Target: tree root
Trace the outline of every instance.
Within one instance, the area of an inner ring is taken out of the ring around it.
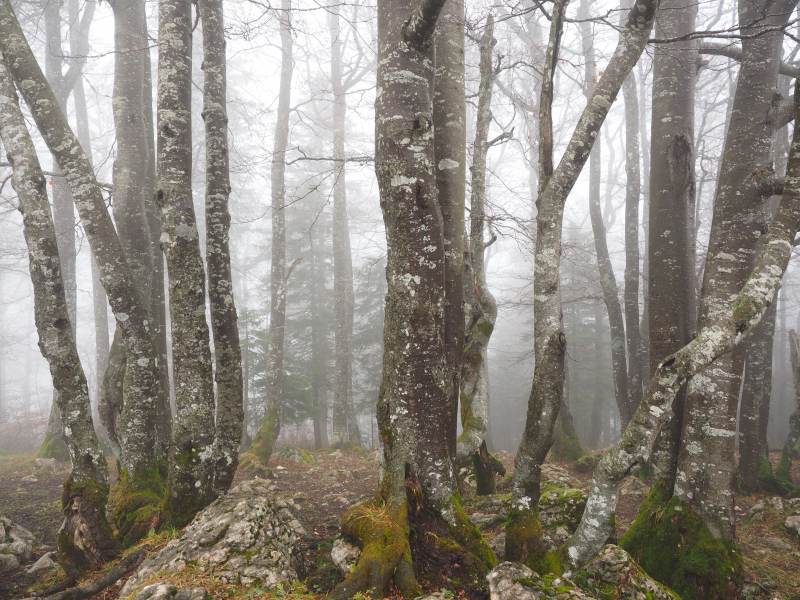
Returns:
[[[126,557],[111,571],[103,577],[95,581],[79,586],[67,589],[51,595],[42,595],[38,597],[48,600],[80,600],[91,597],[117,582],[118,580],[137,567],[144,558],[146,553],[145,550],[139,550],[130,554]]]

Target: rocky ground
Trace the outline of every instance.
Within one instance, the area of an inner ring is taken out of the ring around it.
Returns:
[[[351,452],[285,452],[270,462],[271,473],[238,473],[235,492],[210,520],[223,530],[224,512],[257,515],[268,532],[277,531],[285,545],[297,548],[292,558],[280,564],[268,558],[275,549],[259,539],[229,539],[249,561],[239,562],[207,552],[204,558],[186,554],[196,543],[197,533],[167,531],[147,539],[141,545],[152,558],[160,551],[174,562],[182,560],[188,565],[166,578],[147,573],[135,577],[125,593],[143,585],[168,582],[180,589],[183,600],[203,600],[202,593],[191,591],[201,585],[212,598],[306,598],[322,594],[343,577],[329,557],[344,510],[371,495],[379,481],[377,457]],[[49,553],[55,549],[55,536],[60,524],[60,490],[67,472],[50,465],[35,466],[29,457],[0,455],[0,514],[31,533],[30,552],[19,555],[20,568],[0,576],[0,600],[24,598],[64,577],[59,567],[48,565]],[[748,583],[745,594],[752,598],[800,600],[800,503],[780,502],[765,494],[737,498],[737,518]],[[553,463],[544,468],[544,476],[550,483],[550,508],[543,507],[542,523],[554,545],[562,543],[574,521],[573,512],[582,510],[582,495],[574,492],[566,509],[552,494],[562,494],[563,487],[586,490],[592,474],[578,472],[573,466]],[[500,483],[498,496],[478,498],[468,484],[463,497],[465,508],[499,554],[503,546],[502,526],[508,505],[509,483]],[[632,478],[622,488],[617,519],[619,537],[633,521],[649,487]],[[451,580],[422,582],[426,592],[442,599],[478,597],[474,589],[468,593]],[[499,570],[492,591],[493,598],[514,597],[513,576]],[[116,599],[128,579],[123,580],[91,598],[98,600]],[[150,598],[177,598],[169,585],[149,589]],[[534,597],[541,597],[548,585],[555,591],[554,582],[538,583],[532,581]],[[498,456],[511,474],[514,456],[502,453]],[[795,483],[800,483],[800,464],[796,461],[793,473]],[[603,560],[625,561],[611,550]],[[796,538],[785,525],[796,523]],[[250,588],[236,584],[250,577]],[[548,491],[546,487],[542,502],[547,503]],[[43,557],[38,569],[28,572]],[[87,579],[97,578],[105,573],[95,573]],[[305,584],[292,582],[297,578],[305,580]],[[582,596],[575,589],[569,596]]]

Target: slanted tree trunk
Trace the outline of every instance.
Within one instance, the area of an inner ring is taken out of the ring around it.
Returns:
[[[541,466],[553,442],[553,430],[562,399],[566,340],[561,324],[559,273],[564,203],[588,158],[601,126],[626,77],[641,55],[650,33],[658,4],[655,0],[637,0],[620,34],[620,41],[605,71],[581,116],[557,169],[552,169],[552,113],[553,80],[566,5],[562,2],[555,3],[540,105],[540,190],[538,200],[537,236],[534,281],[535,348],[536,364],[523,437],[516,457],[511,510],[507,527],[506,558],[513,561],[524,561],[537,566],[544,555],[538,512]]]
[[[699,312],[699,326],[706,327],[731,310],[731,301],[750,275],[763,222],[761,209],[762,197],[757,183],[770,168],[775,127],[772,108],[780,63],[783,34],[780,30],[742,39],[743,55],[719,175]],[[715,539],[736,544],[733,482],[736,417],[742,374],[745,346],[740,344],[734,351],[722,358],[706,376],[693,379],[688,388],[674,494],[696,511]],[[784,25],[797,0],[754,2],[743,0],[739,4],[739,23],[757,23],[756,28]]]
[[[267,392],[265,421],[259,430],[249,452],[252,458],[264,465],[268,463],[275,442],[280,432],[282,411],[282,384],[283,356],[286,310],[286,285],[288,278],[286,265],[285,184],[285,156],[288,145],[290,107],[293,66],[293,43],[291,29],[291,0],[281,0],[280,23],[280,33],[282,53],[281,74],[276,127],[275,126],[271,178],[272,243],[271,254],[270,313],[269,336],[267,356],[266,381]],[[346,405],[344,405],[344,418],[346,430]],[[334,408],[334,421],[338,418]]]
[[[697,46],[696,42],[691,41],[656,46],[653,69],[649,204],[648,273],[649,376],[653,374],[662,360],[685,345],[693,338],[696,316],[694,255],[689,253],[692,217],[695,203],[694,146],[694,122]],[[653,465],[658,476],[667,480],[670,490],[675,476],[685,394],[684,390],[678,394],[672,420],[662,431],[660,440],[653,453]],[[669,38],[690,34],[694,31],[697,5],[690,0],[663,0],[656,30],[658,37]]]
[[[204,73],[203,106],[206,140],[206,251],[211,321],[214,343],[216,368],[215,373],[217,397],[214,449],[214,487],[217,494],[224,494],[231,486],[238,464],[238,450],[243,425],[243,389],[242,358],[232,279],[230,245],[230,215],[228,207],[230,188],[227,127],[226,65],[223,0],[203,0],[198,3],[202,21],[204,58],[202,66]]]
[[[134,480],[145,479],[155,471],[155,407],[159,388],[157,351],[145,304],[141,300],[135,280],[107,210],[90,162],[68,124],[54,95],[32,53],[8,0],[0,0],[0,29],[5,33],[0,39],[0,49],[7,61],[7,66],[15,82],[25,82],[19,88],[48,147],[58,162],[72,193],[94,257],[131,361],[126,372],[130,417],[122,434],[122,449],[121,464]]]
[[[387,285],[383,372],[377,410],[383,457],[382,479],[373,498],[349,510],[342,518],[342,536],[363,547],[361,558],[350,576],[333,591],[332,598],[349,599],[357,592],[372,589],[380,595],[390,579],[407,598],[421,594],[414,568],[415,562],[421,570],[416,575],[423,576],[426,555],[461,562],[469,552],[476,568],[491,568],[497,560],[460,505],[454,465],[455,449],[444,432],[455,430],[454,383],[448,361],[446,337],[446,236],[443,216],[437,196],[437,156],[450,157],[458,148],[435,155],[432,35],[444,0],[425,1],[416,8],[404,0],[389,0],[378,4],[378,95],[376,99],[376,170],[387,237]],[[463,30],[452,21],[436,33],[443,37],[436,44],[448,43],[449,36],[463,36]],[[448,538],[458,548],[442,554],[438,547]],[[414,545],[409,544],[409,527],[415,527]]]
[[[702,328],[694,340],[662,361],[653,376],[634,418],[620,440],[601,460],[595,469],[589,498],[579,526],[565,548],[570,573],[585,564],[597,554],[615,527],[614,516],[619,485],[632,470],[648,460],[660,431],[670,419],[674,400],[681,387],[698,374],[708,373],[726,353],[733,352],[758,323],[774,298],[792,252],[794,238],[800,226],[800,189],[796,184],[800,177],[800,128],[796,121],[786,180],[795,184],[785,186],[781,202],[750,276],[726,311],[715,313],[715,320]],[[715,550],[713,540],[702,552],[720,551],[726,564],[710,576],[723,580],[723,593],[729,580],[734,586],[742,581],[741,558],[721,541]],[[795,91],[795,110],[800,112],[800,94]],[[676,552],[695,551],[691,539],[684,549]],[[687,503],[677,504],[683,513],[691,508]],[[665,556],[663,545],[658,550],[659,556]],[[651,515],[643,515],[647,521],[653,522]]]
[[[70,456],[73,471],[64,485],[61,504],[65,519],[58,536],[58,550],[59,560],[69,575],[101,564],[116,557],[120,550],[105,514],[109,488],[106,462],[93,427],[87,381],[80,360],[72,331],[61,272],[57,240],[46,190],[46,184],[32,140],[25,124],[11,77],[4,63],[0,60],[0,135],[13,167],[12,185],[17,193],[22,214],[34,293],[35,320],[42,354],[48,361],[63,423],[62,435]]]
[[[193,201],[191,180],[192,166],[191,93],[192,3],[188,0],[161,0],[159,4],[159,67],[157,121],[157,165],[158,177],[155,198],[161,213],[162,229],[161,244],[165,254],[169,279],[169,297],[175,391],[176,417],[172,430],[169,463],[169,480],[162,513],[163,521],[182,526],[214,499],[214,388],[208,324],[206,320],[205,274]],[[212,163],[212,193],[227,196],[227,182],[219,182],[219,166]],[[212,196],[214,218],[224,218],[224,201]],[[220,158],[212,152],[212,162]],[[212,242],[215,251],[220,245]],[[208,114],[212,121],[218,117]]]
[[[597,449],[601,447],[601,443],[603,430],[603,408],[604,396],[602,387],[599,383],[601,374],[600,361],[602,342],[601,344],[603,334],[602,321],[603,313],[601,305],[597,304],[594,310],[594,360],[595,366],[594,371],[596,384],[594,387],[591,417],[591,428],[590,433],[587,437],[587,444],[589,448]]]

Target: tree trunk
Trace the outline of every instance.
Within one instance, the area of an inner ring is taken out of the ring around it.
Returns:
[[[158,392],[158,360],[155,342],[148,320],[147,307],[140,299],[132,272],[116,233],[89,161],[67,122],[29,47],[8,0],[0,0],[0,29],[6,33],[0,39],[0,50],[6,58],[9,71],[16,82],[25,82],[19,88],[48,147],[57,160],[71,191],[115,316],[129,354],[134,359],[127,369],[129,397],[132,412],[129,428],[124,431],[122,465],[129,472],[153,469],[155,462],[155,403]]]
[[[380,595],[391,578],[402,594],[410,598],[420,594],[413,563],[421,570],[416,575],[424,576],[425,554],[436,550],[436,538],[451,538],[460,548],[447,553],[446,559],[461,561],[466,553],[476,553],[473,564],[491,569],[497,560],[459,504],[454,464],[455,449],[444,432],[455,430],[453,378],[448,361],[446,337],[446,240],[444,220],[437,196],[437,172],[433,120],[435,98],[433,94],[434,56],[431,37],[444,0],[425,1],[414,10],[403,0],[389,0],[378,4],[378,64],[376,110],[376,170],[387,237],[387,280],[383,372],[377,410],[383,457],[381,482],[374,498],[349,510],[341,519],[344,537],[363,546],[362,556],[350,576],[332,592],[333,599],[351,598],[356,592],[371,589]],[[447,43],[450,36],[464,36],[453,21],[439,31],[437,44]],[[409,545],[409,526],[415,526],[414,546]],[[458,150],[450,148],[443,156],[450,156]]]
[[[486,163],[488,150],[491,146],[488,135],[492,117],[491,109],[492,93],[496,72],[493,65],[493,51],[496,41],[493,36],[494,20],[489,14],[480,43],[480,80],[471,176],[469,259],[463,266],[463,290],[462,297],[466,304],[461,316],[466,334],[466,340],[462,349],[463,363],[460,389],[462,433],[457,440],[457,459],[461,461],[478,451],[488,432],[489,386],[485,357],[497,316],[497,304],[487,285],[485,270],[485,234],[486,224],[485,205]]]
[[[201,0],[199,6],[203,29],[204,70],[203,111],[206,139],[206,251],[211,321],[215,349],[217,405],[214,445],[214,486],[217,494],[224,494],[231,486],[238,464],[238,449],[241,437],[243,420],[243,387],[242,360],[236,307],[234,301],[230,248],[230,215],[228,207],[230,188],[227,128],[226,64],[223,5],[223,0]]]
[[[599,384],[602,370],[601,363],[601,354],[603,329],[602,328],[602,308],[599,304],[595,306],[594,323],[594,355],[595,369],[594,367],[595,381],[591,418],[591,427],[590,434],[587,438],[587,444],[590,448],[597,449],[601,446],[601,442],[603,430],[603,406],[604,398],[602,386]]]
[[[116,557],[120,550],[105,514],[108,491],[107,465],[93,427],[87,381],[81,364],[71,326],[61,273],[57,239],[46,191],[46,181],[42,173],[33,143],[24,121],[10,75],[4,63],[0,60],[0,136],[14,168],[12,184],[17,193],[22,214],[34,293],[35,318],[41,353],[48,361],[63,423],[62,434],[67,447],[72,465],[71,475],[64,485],[62,504],[65,520],[58,536],[59,560],[69,575],[101,564]]]
[[[653,65],[652,118],[651,122],[648,266],[649,375],[653,374],[662,360],[685,345],[693,338],[696,316],[694,255],[688,252],[695,198],[694,149],[694,120],[697,50],[696,41],[657,46]],[[672,420],[662,431],[661,438],[653,454],[653,465],[658,476],[667,480],[670,490],[675,478],[685,395],[684,389],[677,397]],[[690,34],[694,31],[697,7],[691,0],[665,0],[656,30],[658,37],[669,38]]]
[[[758,323],[774,298],[792,252],[794,238],[800,226],[800,188],[787,184],[778,210],[749,278],[726,311],[715,313],[716,320],[703,327],[694,340],[661,362],[652,378],[634,418],[620,440],[601,460],[594,472],[590,495],[580,523],[575,533],[564,547],[571,573],[597,555],[615,527],[614,516],[619,485],[632,470],[648,460],[660,430],[670,419],[674,400],[681,387],[699,373],[718,363],[720,358],[734,350]],[[796,122],[786,181],[796,182],[800,176],[800,128]],[[736,581],[742,573],[722,572],[715,575]],[[800,94],[795,91],[795,111],[800,110]],[[687,550],[693,550],[692,544],[687,544]]]
[[[293,61],[293,42],[291,30],[291,0],[281,0],[280,31],[282,54],[281,75],[276,127],[275,127],[271,176],[272,243],[271,255],[270,317],[266,380],[267,395],[265,420],[257,435],[249,452],[252,457],[263,465],[268,463],[275,441],[280,433],[282,409],[282,388],[283,354],[286,311],[286,285],[288,278],[286,265],[285,184],[285,156],[288,145],[289,123]],[[344,408],[344,420],[346,429],[346,404]],[[334,409],[334,422],[338,416]]]
[[[699,313],[699,327],[706,327],[730,310],[731,302],[750,274],[763,221],[758,181],[770,166],[775,127],[772,109],[781,57],[782,32],[778,30],[742,40],[743,56],[721,163]],[[694,509],[715,538],[735,544],[734,497],[733,479],[736,415],[741,382],[745,347],[741,345],[722,358],[706,376],[694,379],[688,388],[681,439],[675,495]],[[739,5],[739,23],[759,22],[757,28],[785,24],[797,0],[784,0],[776,2],[742,0]]]
[[[168,487],[162,512],[163,521],[182,526],[214,499],[214,388],[208,324],[206,320],[205,277],[192,194],[191,63],[192,33],[191,2],[187,0],[161,0],[159,4],[159,62],[157,124],[157,151],[158,177],[155,198],[161,212],[162,230],[160,241],[165,254],[169,278],[169,294],[176,414],[170,450]],[[215,178],[213,193],[219,192]]]
[[[324,241],[323,226],[319,226],[319,239],[315,244],[313,227],[309,233],[311,244],[310,307],[311,318],[312,392],[314,405],[313,420],[315,447],[316,451],[328,446],[327,431],[327,401],[326,370],[327,353],[323,345],[323,326],[320,316],[320,291],[324,289]]]
[[[335,2],[329,2],[329,28],[331,43],[331,82],[334,102],[333,107],[333,151],[334,155],[333,224],[332,233],[334,272],[334,311],[335,365],[333,395],[333,422],[332,447],[339,448],[355,445],[361,447],[360,434],[351,435],[351,429],[358,429],[357,422],[353,422],[355,415],[350,415],[352,402],[350,381],[352,374],[351,321],[348,317],[352,310],[353,290],[352,260],[349,233],[345,169],[346,171],[345,155],[346,89],[342,80],[342,57],[343,35],[340,28],[339,5]],[[322,445],[322,432],[320,427],[319,436],[315,435]],[[321,416],[326,423],[327,414]]]
[[[790,358],[793,375],[793,388],[795,400],[795,409],[789,419],[789,432],[783,449],[788,452],[797,444],[800,439],[800,338],[794,330],[789,331]]]
[[[563,209],[568,195],[587,160],[601,126],[626,77],[641,55],[650,33],[657,6],[654,0],[637,0],[622,31],[616,50],[583,112],[557,169],[552,170],[552,89],[565,3],[557,2],[553,10],[553,20],[542,88],[540,131],[540,191],[538,201],[537,233],[534,284],[535,346],[536,364],[523,437],[516,457],[511,512],[507,529],[506,560],[525,561],[536,565],[544,552],[538,515],[541,467],[553,440],[553,430],[562,398],[566,338],[561,327],[559,274]]]

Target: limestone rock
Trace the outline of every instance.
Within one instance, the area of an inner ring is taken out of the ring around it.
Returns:
[[[210,597],[206,589],[202,587],[180,589],[168,583],[156,583],[145,587],[135,596],[134,600],[208,600]]]
[[[291,446],[285,446],[280,451],[277,457],[278,460],[286,460],[300,464],[316,464],[316,460],[309,450],[305,450]]]
[[[784,507],[783,500],[778,496],[772,498],[768,501],[770,505],[776,512],[780,513],[784,512]]]
[[[539,516],[543,528],[548,531],[563,527],[571,534],[576,530],[585,508],[587,496],[584,492],[578,489],[571,489],[552,484],[546,486],[542,491],[539,503]]]
[[[800,543],[800,515],[793,515],[788,517],[787,517],[784,523],[784,527],[789,534],[793,537],[796,542]]]
[[[575,580],[579,582],[583,590],[590,591],[596,588],[601,589],[610,585],[615,587],[615,598],[629,598],[633,600],[681,600],[678,595],[649,577],[630,556],[627,552],[615,545],[606,545],[597,557],[576,575]]]
[[[569,473],[566,469],[552,463],[543,463],[541,473],[541,478],[543,482],[558,483],[567,487],[581,487],[582,485],[580,481],[571,475]]]
[[[23,476],[20,480],[29,483],[34,483],[38,482],[38,478],[31,474],[32,475]]]
[[[57,563],[53,560],[54,554],[53,552],[47,552],[32,565],[28,570],[28,574],[33,574],[37,572],[50,569],[54,567]]]
[[[800,514],[800,498],[793,498],[785,501],[785,509],[792,514]]]
[[[469,516],[470,520],[481,530],[485,530],[496,525],[503,523],[507,520],[507,516],[502,514],[497,514],[476,512]]]
[[[370,462],[379,462],[380,460],[379,450],[374,450],[376,451],[371,452],[368,457],[367,460]]]
[[[0,573],[15,569],[31,560],[34,537],[32,533],[26,529],[16,524],[7,517],[0,516]]]
[[[762,514],[766,507],[766,505],[763,500],[760,500],[749,509],[747,513],[745,519],[748,521],[757,522],[764,518]]]
[[[62,465],[59,461],[54,458],[37,458],[34,462],[34,469],[47,471],[51,473],[58,473],[63,471],[64,469]]]
[[[490,589],[490,600],[537,600],[541,598],[555,596],[560,600],[587,599],[592,598],[573,585],[569,580],[557,578],[545,581],[534,571],[522,564],[503,562],[492,570],[487,576]]]
[[[781,539],[776,537],[770,537],[765,540],[767,545],[777,550],[789,552],[793,549],[788,543]]]
[[[447,600],[448,596],[447,596],[442,592],[436,592],[427,596],[422,596],[415,599],[416,600]],[[452,594],[450,597],[452,598]]]
[[[213,568],[216,577],[226,583],[239,583],[244,586],[256,585],[273,590],[279,583],[286,584],[296,581],[303,575],[303,559],[297,547],[298,536],[307,534],[295,503],[283,500],[267,498],[252,491],[247,492],[241,484],[199,513],[180,535],[157,553],[146,559],[120,592],[119,598],[127,598],[152,575],[162,572],[173,573],[180,571],[190,562],[202,569]]]
[[[351,573],[351,567],[357,563],[361,555],[361,549],[357,546],[340,537],[335,540],[331,551],[331,559],[345,578]]]
[[[646,496],[650,490],[648,486],[638,478],[633,476],[628,476],[623,482],[618,493],[621,495],[642,495]]]
[[[498,559],[498,560],[502,560],[505,556],[505,552],[506,534],[504,530],[487,542],[493,551]]]

